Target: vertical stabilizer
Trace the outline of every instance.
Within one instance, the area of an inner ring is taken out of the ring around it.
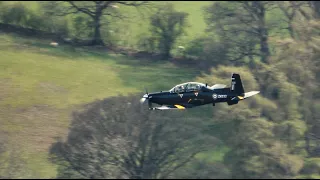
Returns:
[[[232,76],[231,81],[231,85],[230,89],[232,93],[233,92],[237,94],[239,96],[244,96],[244,89],[242,84],[241,79],[239,74],[233,73]]]

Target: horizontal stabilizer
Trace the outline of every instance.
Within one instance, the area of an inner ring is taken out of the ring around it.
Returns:
[[[245,95],[244,94],[244,99],[245,99],[254,95],[258,94],[260,91],[252,91],[244,93]]]
[[[226,85],[222,84],[216,84],[212,86],[211,85],[211,89],[221,89],[226,87]]]

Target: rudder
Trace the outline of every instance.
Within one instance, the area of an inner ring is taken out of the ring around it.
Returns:
[[[235,92],[236,94],[240,96],[244,96],[244,90],[241,79],[239,74],[233,73],[232,75],[231,82],[231,86],[230,90],[231,92]]]

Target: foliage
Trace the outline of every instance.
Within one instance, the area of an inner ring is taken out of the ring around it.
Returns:
[[[268,58],[271,54],[269,39],[269,34],[277,25],[271,23],[267,18],[269,13],[273,13],[272,10],[275,6],[274,2],[268,1],[233,1],[231,2],[220,2],[214,3],[206,8],[205,7],[206,15],[206,21],[208,25],[207,31],[214,32],[218,35],[220,43],[225,43],[227,47],[230,47],[227,53],[230,60],[236,61],[247,61],[254,62],[255,57],[259,57],[262,63],[268,63]]]
[[[56,18],[54,19],[46,14],[39,12],[32,11],[23,4],[20,2],[21,3],[9,4],[4,4],[1,8],[4,10],[0,13],[1,17],[0,18],[3,23],[16,25],[28,28],[47,31],[57,33],[63,35],[68,35],[68,29],[65,18]]]
[[[200,152],[206,151],[213,147],[216,142],[214,138],[201,133],[200,119],[184,117],[179,118],[179,114],[165,113],[158,114],[145,111],[145,107],[139,106],[139,99],[134,95],[127,97],[115,97],[89,104],[83,112],[74,114],[74,119],[72,123],[67,142],[59,142],[54,145],[51,150],[56,156],[66,162],[65,168],[60,171],[58,176],[62,178],[74,178],[76,177],[89,178],[166,178],[176,170],[182,167],[191,160]],[[179,119],[185,121],[182,125]]]
[[[153,52],[151,53],[157,52],[158,48],[157,47],[157,38],[146,34],[142,34],[139,39],[138,46],[140,48],[143,50],[145,50],[149,52]]]
[[[13,5],[5,8],[2,8],[6,11],[2,12],[2,16],[1,18],[4,23],[11,23],[19,25],[25,25],[25,23],[26,23],[29,11],[28,10],[23,4],[20,3],[14,4]]]
[[[228,53],[230,48],[228,43],[226,43],[216,40],[213,38],[209,36],[204,36],[202,37],[198,37],[193,40],[187,44],[185,53],[187,56],[196,57],[200,59],[205,60],[214,64],[217,66],[220,65],[225,65],[233,63],[231,62],[229,58]]]
[[[115,17],[121,19],[125,18],[121,12],[116,9],[117,5],[136,7],[142,6],[148,3],[146,1],[142,2],[111,1],[85,1],[81,2],[67,1],[65,2],[46,2],[44,5],[46,12],[51,15],[58,16],[65,16],[71,14],[81,14],[85,15],[91,19],[89,22],[90,23],[89,27],[93,30],[92,36],[92,40],[91,45],[105,45],[102,39],[101,30],[103,17],[108,16]],[[77,26],[80,22],[75,21]],[[77,21],[81,20],[79,18],[75,18],[79,20]]]
[[[284,91],[280,99],[271,101],[260,95],[239,103],[236,108],[225,105],[215,108],[213,118],[216,123],[229,123],[228,129],[225,133],[220,133],[221,138],[232,148],[225,157],[225,163],[230,167],[233,178],[284,178],[296,176],[303,165],[302,158],[294,154],[301,154],[301,144],[298,144],[303,138],[307,128],[304,122],[300,120],[300,116],[293,115],[300,115],[297,106],[289,106],[280,103],[289,102],[291,98],[291,104],[295,105],[297,97],[293,98],[285,96],[293,96],[294,85],[286,85],[286,79],[281,78],[281,83],[278,84],[281,93],[283,88],[289,86],[290,91]],[[204,75],[197,80],[210,83],[222,83],[228,81],[232,72],[240,73],[245,91],[261,89],[259,82],[249,70],[248,68],[244,67],[219,66],[216,68],[212,68],[209,74]],[[283,157],[284,159],[280,161],[275,161],[271,159]],[[277,68],[273,68],[273,73],[278,74]],[[287,144],[282,145],[281,141],[285,141]],[[277,124],[278,120],[283,123]],[[268,84],[273,84],[274,80]],[[277,118],[276,116],[270,114],[277,114]],[[280,141],[276,137],[280,137]],[[272,168],[274,167],[282,167],[280,168]],[[281,114],[283,115],[280,120]]]
[[[93,24],[91,20],[84,16],[79,16],[81,15],[77,16],[76,16],[73,21],[74,32],[74,36],[78,38],[78,39],[82,39],[90,37],[93,35],[93,32],[91,27],[94,26],[91,24]]]
[[[184,28],[185,28],[187,24],[185,23],[187,22],[186,18],[188,17],[188,13],[183,12],[179,12],[175,10],[173,4],[169,3],[159,8],[158,9],[150,18],[151,24],[151,29],[152,37],[156,38],[158,42],[158,47],[161,53],[163,53],[164,58],[167,59],[171,57],[171,56],[170,52],[178,37],[184,33]]]

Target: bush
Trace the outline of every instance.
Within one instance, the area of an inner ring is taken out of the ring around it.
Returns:
[[[0,4],[0,9],[1,11],[0,18],[3,23],[8,24],[17,25],[22,27],[35,29],[39,30],[43,30],[64,35],[67,35],[69,31],[67,21],[63,18],[57,18],[53,19],[52,17],[44,15],[45,14],[34,12],[21,3],[14,3],[16,4],[8,5]]]
[[[92,28],[93,26],[92,22],[93,23],[90,19],[83,16],[78,16],[73,19],[73,35],[78,38],[82,39],[83,38],[87,38],[92,36],[93,34]]]
[[[29,14],[29,18],[26,20],[25,25],[26,27],[34,29],[42,30],[46,30],[48,29],[48,25],[45,19],[41,16],[35,13],[30,11]]]
[[[142,34],[140,38],[139,39],[138,44],[138,48],[142,50],[149,51],[147,52],[152,52],[152,53],[157,51],[157,39],[154,37],[143,34]]]
[[[1,21],[4,23],[9,24],[13,24],[23,26],[26,24],[28,15],[29,13],[28,9],[22,4],[20,3],[16,3],[16,4],[4,6],[2,8]]]
[[[212,62],[217,65],[226,65],[231,64],[230,60],[227,55],[228,53],[229,48],[226,43],[220,42],[208,37],[200,37],[191,41],[186,49],[185,55],[189,56],[194,57],[208,61]]]

